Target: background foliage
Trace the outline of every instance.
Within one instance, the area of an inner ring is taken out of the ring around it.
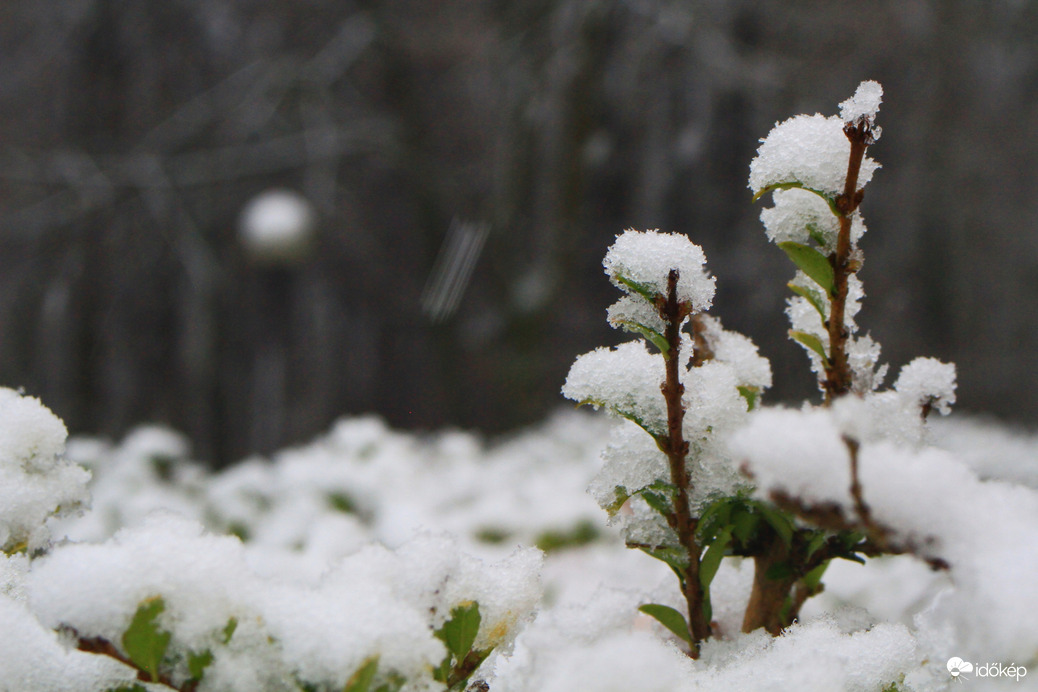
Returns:
[[[119,434],[141,419],[164,421],[190,433],[200,457],[227,460],[313,436],[343,412],[378,411],[394,425],[431,427],[451,423],[497,430],[540,419],[553,406],[572,355],[613,338],[594,307],[611,299],[599,265],[605,249],[625,226],[683,232],[703,246],[720,281],[716,310],[731,328],[749,334],[774,363],[794,363],[795,371],[777,370],[773,399],[808,395],[809,383],[779,310],[786,266],[768,251],[746,188],[745,164],[776,118],[828,109],[864,78],[883,82],[887,131],[875,154],[884,162],[864,207],[870,224],[869,307],[861,320],[886,346],[885,360],[898,365],[920,351],[961,364],[959,406],[1033,422],[1038,411],[1038,387],[1026,354],[1038,347],[1036,266],[1038,73],[1038,4],[1023,2],[873,0],[849,6],[812,0],[530,0],[169,1],[55,0],[0,3],[0,381],[42,397],[73,429]],[[279,271],[250,264],[237,241],[237,214],[253,195],[272,187],[296,188],[312,202],[319,217],[317,251],[302,266]],[[453,220],[488,225],[490,234],[456,313],[422,312],[422,292]]]

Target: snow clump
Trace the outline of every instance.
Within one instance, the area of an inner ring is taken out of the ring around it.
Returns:
[[[840,117],[844,122],[852,123],[860,119],[873,120],[876,116],[882,101],[883,91],[882,86],[877,82],[869,80],[860,83],[853,96],[840,104]]]
[[[43,549],[49,540],[50,532],[46,522],[50,517],[69,514],[79,509],[88,499],[86,486],[91,474],[63,457],[67,432],[63,422],[36,398],[22,395],[8,388],[0,388],[0,519],[0,548],[5,553],[24,551],[34,552]]]
[[[678,270],[677,294],[678,302],[689,302],[696,313],[709,308],[715,291],[715,279],[707,275],[704,268],[706,260],[702,249],[682,234],[661,233],[655,230],[643,232],[628,230],[618,236],[607,252],[603,264],[612,283],[625,292],[632,292],[632,283],[650,293],[666,296],[668,288],[668,274],[671,269]]]

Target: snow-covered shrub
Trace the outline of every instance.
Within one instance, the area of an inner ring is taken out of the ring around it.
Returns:
[[[883,93],[877,82],[864,82],[834,117],[800,115],[778,124],[763,141],[749,171],[754,200],[772,192],[775,204],[761,213],[767,235],[796,266],[787,312],[792,326],[789,334],[808,354],[824,400],[795,409],[761,406],[760,394],[770,383],[770,367],[746,338],[723,330],[716,319],[707,316],[715,281],[705,272],[703,252],[682,235],[627,231],[618,237],[603,262],[608,277],[625,295],[607,311],[609,323],[638,335],[640,339],[580,356],[571,368],[562,393],[580,404],[603,407],[620,419],[591,490],[602,507],[622,525],[625,542],[666,563],[677,577],[680,593],[639,607],[677,637],[695,663],[686,670],[691,689],[758,689],[754,671],[776,652],[813,648],[813,661],[832,653],[832,678],[817,670],[809,689],[933,689],[950,680],[939,664],[951,654],[999,661],[1010,667],[1038,662],[1038,629],[1032,619],[1012,615],[1038,608],[1037,494],[1030,488],[981,479],[951,452],[930,447],[929,415],[948,412],[955,399],[955,367],[926,357],[905,365],[891,389],[882,389],[887,367],[879,363],[880,346],[854,322],[865,294],[858,275],[865,257],[858,245],[866,229],[859,210],[865,185],[880,166],[864,153],[881,135],[875,121]],[[835,558],[864,563],[866,557],[911,555],[944,577],[945,592],[909,628],[878,625],[870,616],[852,617],[850,626],[796,624],[807,600],[823,591],[822,576]],[[866,641],[878,641],[872,674],[856,680],[849,661],[875,656]],[[713,583],[731,558],[743,592]],[[802,675],[775,681],[775,689],[807,689]],[[752,577],[742,569],[742,558],[753,559]],[[760,628],[780,641],[756,638]],[[738,619],[726,597],[744,612]],[[664,675],[659,688],[675,689]],[[710,672],[693,674],[704,663]]]
[[[451,535],[420,530],[422,524],[391,513],[394,500],[418,510],[405,492],[429,494],[421,483],[446,470],[441,491],[453,480],[459,492],[475,497],[472,474],[481,453],[467,436],[446,434],[424,455],[416,439],[392,433],[372,418],[345,422],[308,450],[287,450],[278,463],[256,475],[258,461],[214,478],[187,458],[183,438],[161,428],[140,428],[115,449],[97,441],[75,440],[68,454],[97,470],[94,510],[79,518],[67,516],[70,507],[85,500],[89,472],[64,457],[65,426],[38,402],[5,389],[0,430],[8,501],[2,509],[11,547],[0,559],[0,690],[69,691],[205,690],[234,691],[285,690],[371,692],[463,689],[491,655],[507,649],[541,598],[539,550],[500,546],[493,560],[474,557]],[[54,531],[77,540],[48,543],[47,519],[62,513]],[[232,528],[258,539],[252,543],[204,529],[203,520],[215,529]],[[398,487],[396,494],[379,492],[379,483]],[[394,548],[374,540],[381,533]],[[559,450],[543,444],[546,457]]]

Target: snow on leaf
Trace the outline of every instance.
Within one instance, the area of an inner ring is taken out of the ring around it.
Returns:
[[[158,626],[157,620],[166,607],[161,595],[142,601],[122,639],[123,647],[131,661],[155,681],[159,679],[159,669],[171,639],[171,634]]]

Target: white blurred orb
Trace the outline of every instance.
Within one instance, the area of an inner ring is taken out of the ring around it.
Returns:
[[[239,238],[245,250],[253,261],[259,264],[283,266],[297,264],[306,259],[310,253],[315,233],[315,212],[309,200],[294,191],[282,189],[271,189],[256,195],[242,209],[239,225]]]

